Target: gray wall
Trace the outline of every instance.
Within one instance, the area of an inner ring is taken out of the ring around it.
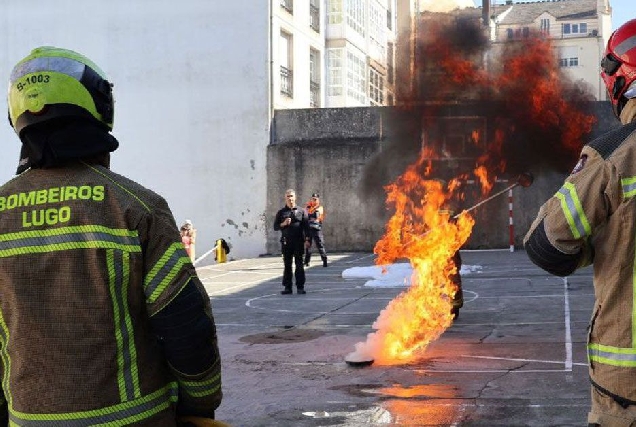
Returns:
[[[294,188],[298,195],[298,204],[303,206],[313,192],[319,192],[326,211],[324,232],[327,251],[371,251],[384,232],[384,226],[392,212],[385,206],[385,193],[383,186],[392,182],[410,164],[418,158],[425,126],[422,117],[429,115],[425,110],[403,111],[390,107],[364,107],[357,108],[282,110],[276,111],[272,128],[272,139],[267,152],[267,203],[266,212],[268,253],[280,253],[279,234],[273,230],[273,221],[276,211],[284,205],[284,193],[287,188]],[[535,165],[528,170],[536,177],[533,185],[527,188],[517,187],[513,189],[514,246],[520,247],[524,236],[542,203],[556,192],[577,160],[576,155],[562,162],[561,171],[553,166]],[[510,239],[508,192],[472,211],[476,222],[465,248],[470,249],[508,248]],[[449,128],[439,127],[444,134],[469,132],[477,124],[485,130],[494,127],[484,115],[482,105],[452,105],[442,108],[435,106],[435,114],[441,122],[446,121]],[[468,148],[460,147],[455,156],[441,160],[435,164],[433,176],[446,179],[456,176],[457,172],[470,172],[475,159],[465,154]],[[598,120],[586,142],[619,125],[607,102],[595,102],[588,105]],[[463,209],[472,206],[485,197],[475,193],[464,201]],[[497,182],[490,194],[503,190],[510,184],[506,182]]]

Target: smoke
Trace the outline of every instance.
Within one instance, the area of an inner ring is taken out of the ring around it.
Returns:
[[[409,44],[398,46],[398,57],[409,61],[398,64],[395,112],[386,116],[388,139],[380,154],[370,162],[365,169],[362,190],[367,195],[380,192],[407,165],[415,161],[423,144],[443,150],[457,157],[472,157],[470,164],[474,167],[475,159],[495,176],[513,176],[521,172],[541,169],[563,173],[571,169],[596,120],[590,110],[594,98],[588,86],[571,80],[562,72],[549,40],[529,32],[509,43],[491,44],[478,18],[443,14],[428,14],[417,26],[415,49]],[[473,172],[460,162],[438,162],[432,174],[446,179]],[[473,130],[467,129],[464,138],[448,137],[469,122],[456,116],[483,118],[486,125]],[[413,48],[413,55],[405,51]]]

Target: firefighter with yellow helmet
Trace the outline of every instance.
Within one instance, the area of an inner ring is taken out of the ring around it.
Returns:
[[[119,146],[112,133],[114,110],[112,87],[102,71],[88,58],[70,50],[41,46],[20,61],[11,72],[8,95],[9,119],[22,144],[18,175],[0,188],[0,356],[1,364],[0,423],[15,425],[117,425],[176,426],[178,417],[212,417],[222,398],[221,371],[215,324],[209,299],[182,244],[176,223],[164,198],[109,169],[110,153]]]
[[[610,36],[601,65],[601,77],[605,83],[613,110],[622,125],[584,146],[578,162],[559,190],[540,208],[538,215],[524,239],[524,246],[531,260],[549,273],[559,276],[567,276],[583,266],[593,264],[594,276],[595,303],[588,331],[587,351],[591,384],[591,409],[588,415],[589,426],[621,426],[636,425],[636,315],[636,160],[636,57],[636,18],[624,24]]]

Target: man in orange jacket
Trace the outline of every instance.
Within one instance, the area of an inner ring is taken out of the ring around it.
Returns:
[[[327,267],[327,257],[324,242],[324,238],[322,229],[325,213],[324,208],[320,202],[320,197],[318,193],[313,193],[306,207],[309,221],[309,231],[310,245],[306,248],[304,262],[305,266],[309,266],[311,257],[311,245],[315,243],[321,257],[323,265],[323,267]]]

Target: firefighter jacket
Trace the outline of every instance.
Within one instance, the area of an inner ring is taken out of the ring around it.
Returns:
[[[587,347],[590,377],[594,386],[617,401],[626,399],[636,405],[636,288],[636,134],[636,121],[632,121],[591,142],[582,149],[579,161],[560,189],[540,209],[538,215],[524,239],[524,245],[530,259],[541,268],[555,275],[567,276],[580,267],[593,263],[595,296],[595,303],[589,329]]]
[[[45,426],[128,425],[175,426],[177,415],[212,416],[221,399],[220,365],[215,327],[209,299],[181,242],[177,227],[165,199],[103,166],[76,161],[63,167],[47,169],[30,169],[0,187],[0,356],[2,400],[12,425]]]
[[[308,220],[310,229],[318,230],[322,230],[322,225],[324,218],[324,209],[322,205],[317,205],[313,203],[308,203],[307,208]]]
[[[281,231],[281,243],[286,244],[293,245],[297,244],[302,245],[305,239],[309,239],[309,227],[307,214],[304,209],[296,207],[291,208],[287,206],[285,206],[277,212],[274,223],[274,230]],[[287,226],[281,227],[281,223],[287,218],[291,218],[291,223]]]

